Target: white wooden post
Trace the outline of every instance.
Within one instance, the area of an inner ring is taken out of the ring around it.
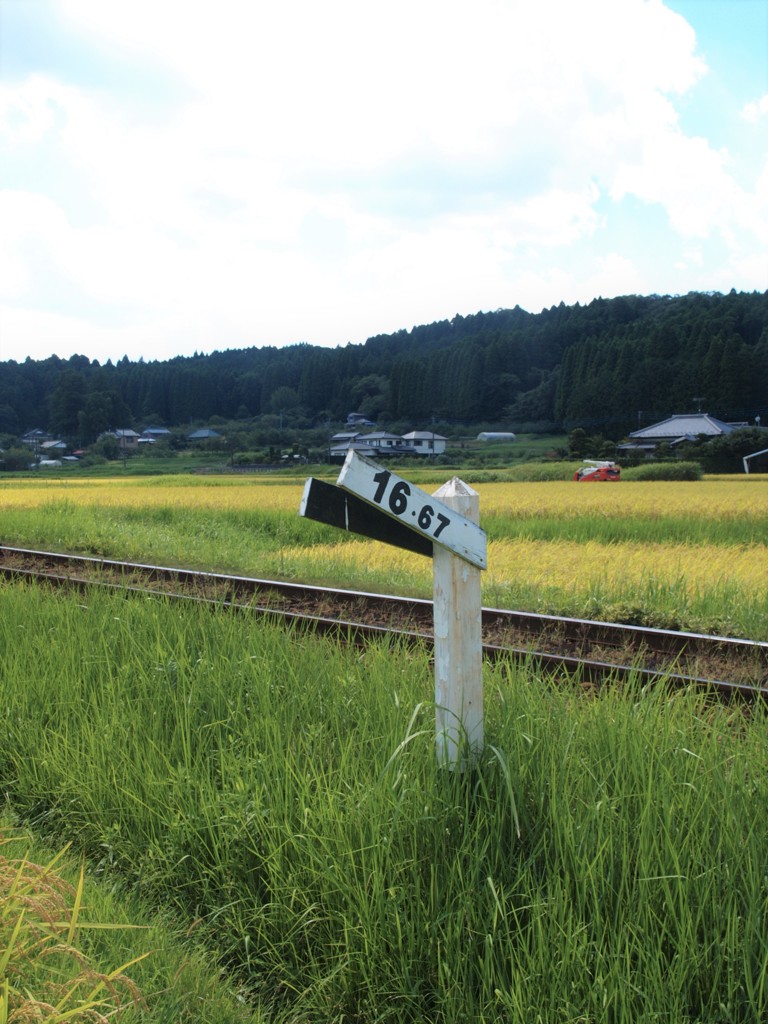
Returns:
[[[435,544],[433,598],[437,753],[440,764],[455,769],[461,752],[466,754],[459,768],[475,759],[483,748],[483,699],[482,676],[481,591],[480,569],[440,544]],[[432,495],[473,523],[479,523],[479,496],[475,491],[455,476]]]
[[[381,465],[350,450],[335,486],[356,499],[352,503],[333,494],[333,488],[310,478],[305,487],[299,514],[423,553],[433,552],[434,657],[437,748],[439,762],[449,768],[464,768],[475,760],[483,748],[482,648],[480,571],[488,565],[486,536],[479,526],[479,494],[455,476],[431,496]],[[403,528],[417,536],[417,541],[403,539]],[[426,549],[418,538],[429,541]],[[396,521],[397,530],[393,533],[392,520]],[[365,504],[371,509],[366,516]]]

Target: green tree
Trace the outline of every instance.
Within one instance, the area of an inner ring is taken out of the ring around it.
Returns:
[[[15,434],[18,432],[20,425],[18,415],[15,408],[9,404],[0,404],[0,431]]]
[[[295,410],[299,403],[298,395],[295,389],[287,386],[279,386],[271,395],[269,405],[273,413],[280,414],[290,412]]]
[[[85,380],[82,373],[74,370],[66,370],[59,377],[50,398],[50,422],[52,431],[61,435],[74,438],[78,436],[79,426],[79,414],[85,403]]]
[[[93,444],[89,446],[88,453],[97,455],[112,461],[119,459],[121,455],[121,450],[117,437],[111,434],[106,434]]]
[[[103,392],[99,391],[90,393],[86,399],[83,408],[78,412],[79,435],[82,442],[87,444],[103,432],[111,428],[123,428],[132,421],[130,410],[117,392]]]
[[[30,450],[22,446],[12,447],[5,451],[0,453],[0,469],[7,471],[13,471],[26,470],[33,463],[34,458]]]
[[[569,453],[571,457],[579,459],[586,457],[591,441],[585,430],[580,427],[576,427],[568,434]]]
[[[357,411],[372,419],[376,419],[384,409],[388,407],[390,400],[390,394],[389,379],[382,374],[369,374],[359,379],[352,387],[352,396],[355,409],[350,411]]]

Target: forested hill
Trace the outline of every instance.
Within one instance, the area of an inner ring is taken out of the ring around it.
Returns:
[[[19,434],[35,426],[85,443],[107,428],[164,424],[168,426],[278,414],[297,426],[342,422],[350,411],[362,412],[380,424],[498,424],[510,428],[547,429],[583,426],[617,437],[644,423],[697,408],[727,420],[768,420],[768,293],[731,293],[726,295],[693,293],[674,297],[633,295],[571,306],[561,304],[534,315],[519,308],[462,316],[331,349],[302,344],[285,347],[246,348],[155,362],[122,360],[102,365],[83,356],[0,363],[0,434]]]

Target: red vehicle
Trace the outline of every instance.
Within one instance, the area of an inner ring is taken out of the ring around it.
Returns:
[[[579,468],[574,475],[574,481],[581,482],[595,482],[599,481],[616,482],[620,480],[621,467],[611,461],[585,460],[585,465]]]

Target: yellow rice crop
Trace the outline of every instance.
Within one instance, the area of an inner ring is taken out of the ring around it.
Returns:
[[[652,584],[690,594],[724,583],[752,595],[768,592],[768,549],[764,544],[736,545],[620,542],[607,545],[593,541],[509,539],[489,542],[488,569],[483,575],[485,591],[510,586],[584,594],[600,587],[619,594]],[[577,485],[571,482],[521,483],[486,483],[478,485],[482,517],[586,519],[632,516],[652,520],[664,517],[689,521],[705,518],[726,522],[743,517],[768,517],[768,477],[733,477],[692,483],[649,482],[599,486]],[[297,516],[303,481],[236,477],[166,477],[145,479],[53,480],[8,480],[0,484],[0,532],[3,510],[37,508],[55,502],[108,509],[173,507],[201,511],[201,523],[207,510],[263,510]],[[429,593],[432,569],[429,560],[388,546],[362,540],[281,549],[281,563],[297,575],[359,585],[367,578],[383,581],[376,586],[408,586]]]
[[[726,520],[756,513],[768,514],[768,478],[744,477],[739,476],[720,480],[707,480],[695,482],[623,482],[619,484],[576,484],[572,482],[510,483],[481,484],[476,488],[480,495],[481,515],[502,513],[516,517],[555,516],[562,518],[584,516],[619,517],[630,515],[649,518],[701,516]]]
[[[584,516],[615,517],[705,517],[726,520],[748,515],[768,514],[768,476],[743,476],[692,482],[653,482],[594,485],[565,482],[519,483],[484,483],[476,486],[480,496],[481,516],[501,514],[523,519],[540,516],[571,518]],[[165,477],[85,480],[50,479],[44,480],[11,479],[0,483],[0,508],[35,508],[54,501],[71,501],[76,504],[109,507],[171,507],[237,509],[258,508],[265,510],[297,512],[304,481],[287,481],[247,477]]]
[[[78,505],[111,508],[154,508],[165,507],[199,509],[240,510],[257,507],[262,510],[297,512],[304,482],[287,483],[248,478],[201,478],[165,477],[144,479],[52,480],[37,481],[9,480],[0,484],[0,511],[5,508],[37,508],[53,502],[67,501]]]
[[[488,544],[488,568],[483,580],[486,589],[513,584],[520,587],[565,590],[582,594],[602,586],[621,593],[644,587],[652,581],[665,588],[675,583],[691,596],[725,580],[731,584],[761,591],[768,589],[768,552],[752,546],[735,547],[621,543],[607,546],[591,541],[583,543],[556,541],[502,540]],[[431,565],[427,559],[396,548],[363,541],[353,543],[320,545],[307,549],[289,549],[282,552],[286,562],[301,561],[313,575],[322,576],[333,570],[340,576],[351,575],[363,565],[387,577],[423,588],[430,587]]]

